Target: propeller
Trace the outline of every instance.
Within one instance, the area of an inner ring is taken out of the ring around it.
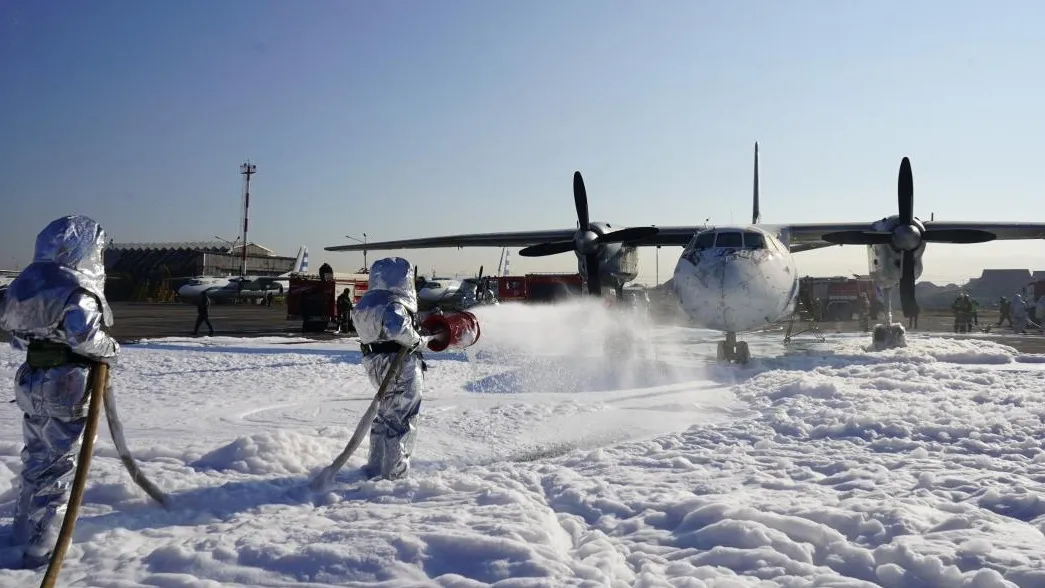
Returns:
[[[890,231],[861,230],[855,231],[841,231],[824,234],[821,238],[830,243],[844,245],[890,245],[896,250],[902,252],[901,279],[899,285],[902,309],[905,317],[912,317],[917,311],[915,292],[915,251],[925,242],[957,243],[962,244],[979,243],[994,240],[997,236],[991,232],[975,229],[925,229],[923,224],[914,217],[913,186],[913,175],[909,159],[905,156],[901,162],[897,187],[898,205],[897,225]]]
[[[599,257],[603,245],[610,243],[630,243],[644,240],[658,234],[660,230],[655,227],[637,227],[627,228],[600,235],[593,230],[589,220],[586,190],[581,174],[578,170],[573,177],[573,192],[578,221],[578,228],[573,240],[541,243],[527,247],[519,251],[519,255],[526,257],[539,257],[574,251],[583,256],[587,273],[589,294],[597,296],[601,295],[601,279]]]

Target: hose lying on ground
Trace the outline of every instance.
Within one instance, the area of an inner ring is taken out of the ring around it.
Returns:
[[[310,486],[313,491],[318,491],[326,487],[361,443],[363,438],[367,433],[375,417],[381,401],[384,397],[392,382],[398,374],[406,357],[410,350],[404,346],[398,353],[386,374],[378,391],[345,448],[330,465],[324,468],[312,481]]]
[[[153,499],[166,509],[170,509],[170,500],[168,496],[146,477],[137,464],[127,446],[123,433],[122,423],[119,419],[116,405],[115,396],[108,381],[106,381],[106,392],[104,396],[104,403],[107,421],[113,441],[121,460],[134,482]]]
[[[52,556],[40,587],[47,588],[54,586],[72,536],[82,499],[93,450],[97,429],[99,412],[101,408],[108,377],[108,366],[103,363],[95,363],[91,369],[91,395],[86,424],[74,479],[67,508]]]

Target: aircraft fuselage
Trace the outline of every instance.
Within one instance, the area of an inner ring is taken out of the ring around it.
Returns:
[[[674,273],[674,288],[681,308],[695,326],[732,333],[754,330],[776,321],[792,312],[798,295],[798,272],[790,251],[775,235],[755,226],[710,228],[696,233],[679,258]]]

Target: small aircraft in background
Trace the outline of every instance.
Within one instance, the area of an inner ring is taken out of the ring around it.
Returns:
[[[268,294],[281,295],[289,290],[289,278],[294,274],[308,272],[308,250],[306,246],[301,246],[294,263],[294,269],[278,276],[235,276],[231,277],[197,276],[178,289],[178,298],[186,303],[197,304],[201,294],[205,292],[213,303],[228,302],[240,299],[254,299],[265,298]]]
[[[445,310],[463,310],[479,304],[493,304],[497,302],[494,288],[490,276],[483,276],[483,267],[480,266],[478,277],[459,280],[450,278],[434,277],[429,279],[416,273],[416,286],[418,301],[418,309],[423,312],[439,308]]]
[[[586,191],[580,171],[574,174],[573,187],[578,226],[573,229],[467,234],[325,247],[329,251],[342,251],[479,246],[524,247],[518,255],[536,257],[574,251],[589,293],[599,297],[603,286],[613,287],[620,298],[625,283],[637,277],[637,246],[683,246],[671,280],[673,292],[691,325],[725,332],[725,340],[718,343],[718,359],[746,363],[750,358],[747,342],[737,341],[737,334],[758,330],[792,314],[798,295],[799,275],[792,254],[837,245],[867,245],[870,276],[885,295],[888,324],[876,326],[873,338],[878,349],[902,344],[903,326],[892,324],[891,290],[898,287],[904,316],[911,317],[919,311],[915,297],[915,281],[922,271],[921,258],[927,242],[970,244],[996,240],[1045,239],[1045,223],[923,221],[914,216],[913,179],[909,158],[902,158],[897,185],[898,211],[895,215],[871,222],[782,224],[760,224],[758,147],[755,143],[752,224],[731,226],[686,226],[614,228],[611,224],[589,221]]]

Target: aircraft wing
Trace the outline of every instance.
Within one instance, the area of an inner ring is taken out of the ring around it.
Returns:
[[[349,251],[438,248],[445,247],[524,247],[540,243],[572,240],[577,229],[526,231],[467,234],[330,246],[324,248],[328,251]],[[791,252],[796,253],[828,247],[836,245],[822,239],[825,234],[842,231],[863,231],[871,229],[871,222],[849,222],[845,223],[809,223],[769,225],[759,224],[760,227],[776,234],[788,244]],[[944,221],[922,221],[927,230],[973,229],[993,233],[998,240],[1045,239],[1045,223],[956,222]],[[705,227],[695,226],[658,226],[659,234],[632,244],[638,246],[671,246],[686,247],[694,234]]]
[[[1045,223],[1009,223],[987,222],[960,222],[926,221],[923,226],[928,230],[971,229],[985,231],[995,234],[997,240],[1045,239]]]
[[[399,249],[415,249],[449,247],[523,247],[545,242],[572,240],[577,229],[563,229],[561,230],[526,231],[453,235],[447,236],[386,241],[369,242],[365,244],[354,244],[324,247],[328,251],[365,251]]]
[[[834,232],[870,230],[870,223],[806,223],[786,225],[764,226],[767,230],[772,228],[790,244],[790,250],[795,253],[834,245],[822,239],[823,235]],[[984,231],[993,234],[997,240],[1045,239],[1045,223],[966,222],[940,221],[923,221],[926,230],[945,230],[964,229]]]
[[[437,248],[444,247],[523,247],[548,242],[573,240],[576,229],[527,231],[469,234],[375,242],[363,244],[358,243],[324,247],[328,251],[348,251]],[[658,235],[633,243],[638,246],[686,246],[695,232],[703,228],[696,226],[678,226],[674,227],[657,227],[660,231]]]

